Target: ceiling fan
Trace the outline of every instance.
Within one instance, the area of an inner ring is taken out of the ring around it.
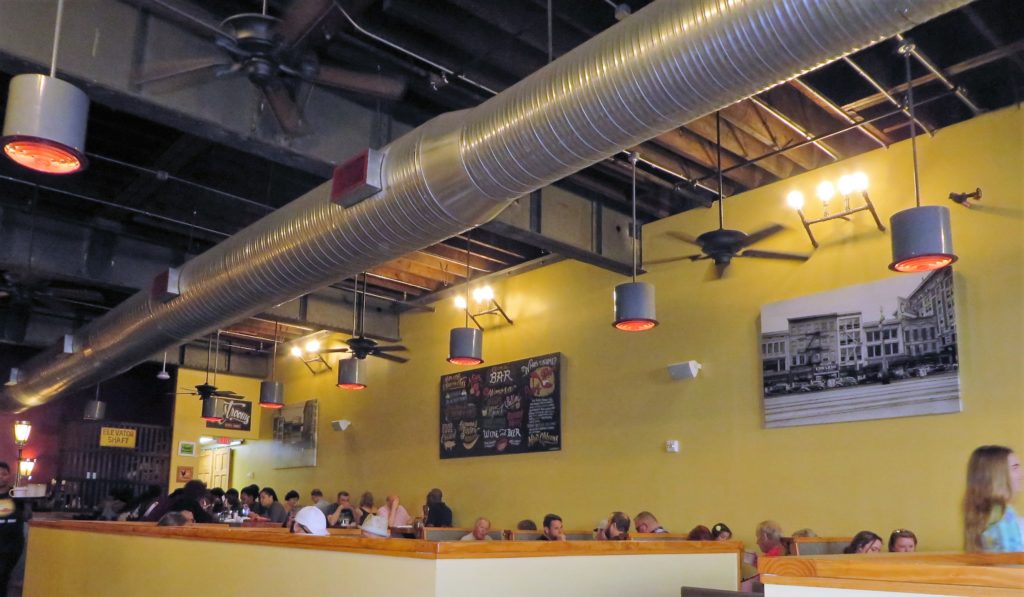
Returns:
[[[669,236],[701,248],[701,253],[690,255],[645,261],[645,265],[665,263],[688,259],[694,261],[709,259],[714,260],[717,277],[721,278],[733,258],[742,257],[781,259],[803,261],[809,259],[809,255],[782,252],[748,249],[746,248],[785,229],[780,224],[772,224],[750,234],[738,230],[726,229],[724,225],[724,214],[721,155],[721,131],[720,114],[716,112],[716,131],[717,153],[719,224],[718,229],[706,232],[694,238],[683,233],[672,231],[666,232]]]
[[[359,291],[359,275],[355,279],[353,310],[353,331],[356,335],[346,340],[347,348],[330,349],[321,352],[329,353],[348,352],[353,354],[354,358],[363,359],[372,356],[399,363],[405,363],[409,359],[389,353],[399,351],[406,351],[407,347],[400,345],[381,345],[364,335],[364,325],[366,302],[366,274],[363,273],[363,291]]]
[[[208,353],[205,379],[203,383],[195,385],[194,389],[182,388],[181,392],[172,393],[172,395],[186,395],[199,396],[203,403],[202,418],[208,421],[218,422],[223,420],[216,407],[216,398],[242,399],[245,397],[230,390],[221,390],[216,387],[216,372],[214,376],[214,383],[210,384],[210,373],[211,365],[210,361],[211,351],[210,343],[208,343]],[[219,330],[216,341],[217,347],[217,358],[219,362]]]
[[[241,13],[229,17],[217,25],[187,12],[165,0],[144,0],[145,5],[171,16],[210,37],[223,54],[213,57],[173,61],[147,66],[136,84],[140,87],[157,83],[188,85],[210,76],[221,78],[244,75],[261,90],[282,130],[291,136],[303,132],[304,126],[301,111],[296,102],[296,93],[300,83],[304,82],[386,100],[397,100],[405,94],[406,81],[399,77],[355,71],[319,62],[315,53],[303,43],[335,6],[332,0],[293,0],[282,19],[267,15],[267,1],[263,1],[263,13]]]

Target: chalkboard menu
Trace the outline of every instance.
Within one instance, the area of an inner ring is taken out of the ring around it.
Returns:
[[[441,459],[533,452],[556,451],[561,449],[561,353],[555,353],[443,376],[440,383],[441,402],[440,417],[440,455]]]

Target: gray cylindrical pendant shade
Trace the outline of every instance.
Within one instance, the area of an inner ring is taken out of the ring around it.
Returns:
[[[450,333],[449,354],[447,361],[453,364],[465,366],[476,365],[483,363],[482,354],[482,331],[476,328],[461,327],[452,329]]]
[[[617,329],[633,332],[650,330],[658,325],[655,308],[655,290],[653,285],[641,282],[630,282],[617,285],[613,294],[615,318],[613,324]]]
[[[106,406],[105,402],[98,400],[91,400],[86,403],[83,418],[86,420],[102,420],[105,418]]]
[[[259,403],[261,407],[275,409],[284,407],[284,386],[282,382],[278,381],[262,381],[260,385],[260,396]]]
[[[87,162],[84,152],[89,101],[85,93],[73,85],[59,79],[39,74],[24,74],[13,77],[10,83],[8,100],[1,141],[5,155],[20,165],[40,172],[52,174],[68,174],[85,169]]]
[[[337,387],[348,390],[360,390],[366,388],[364,373],[364,360],[354,357],[339,361],[338,368],[338,380]]]
[[[217,398],[210,396],[212,397],[202,399],[202,411],[201,418],[210,422],[221,422],[223,419],[219,412],[219,406]]]
[[[953,252],[949,209],[944,206],[920,206],[898,212],[891,217],[890,222],[892,234],[892,250],[893,260],[888,267],[892,270],[903,273],[925,272],[942,268],[956,261],[957,257]]]

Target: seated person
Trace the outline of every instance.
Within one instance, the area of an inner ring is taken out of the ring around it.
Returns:
[[[358,522],[361,526],[369,516],[374,515],[375,511],[374,502],[374,497],[372,493],[367,491],[361,496],[356,514],[358,517]]]
[[[725,524],[720,522],[714,525],[711,530],[712,539],[721,541],[730,540],[732,537],[731,529]]]
[[[386,499],[386,503],[378,509],[377,515],[386,518],[389,528],[410,526],[412,522],[412,518],[408,513],[404,507],[399,504],[399,495],[389,495]]]
[[[226,491],[223,498],[224,502],[224,507],[226,511],[236,512],[240,509],[241,505],[238,489],[231,488]]]
[[[465,535],[459,540],[464,541],[479,541],[492,540],[488,533],[490,533],[491,523],[486,517],[480,517],[475,522],[472,532]]]
[[[536,523],[530,519],[523,519],[517,523],[516,530],[523,531],[536,531],[537,529]]]
[[[451,509],[444,503],[442,491],[437,488],[433,488],[428,492],[424,509],[424,526],[429,527],[451,527],[453,516]]]
[[[757,525],[755,532],[756,541],[759,547],[762,551],[765,557],[776,557],[786,555],[785,548],[781,540],[783,533],[781,527],[777,522],[770,520],[766,520]]]
[[[369,515],[361,526],[361,536],[365,538],[380,539],[387,539],[390,535],[387,520],[384,516],[376,515]]]
[[[260,504],[264,510],[264,514],[250,513],[250,518],[257,521],[267,521],[275,523],[284,524],[288,518],[288,513],[278,500],[277,495],[274,489],[269,487],[265,487],[260,491],[259,496]]]
[[[307,506],[300,509],[293,519],[289,527],[290,533],[324,536],[328,535],[326,518],[321,510],[315,506]]]
[[[290,516],[294,516],[301,508],[299,504],[300,494],[294,490],[290,490],[285,497],[285,503],[284,507]]]
[[[916,552],[917,542],[917,537],[912,531],[905,529],[896,529],[891,533],[888,544],[888,552]]]
[[[870,531],[865,530],[858,533],[854,537],[850,544],[844,549],[844,553],[849,554],[877,553],[881,552],[882,540],[880,536]]]
[[[565,541],[566,538],[563,532],[563,522],[561,517],[555,514],[547,514],[543,520],[543,534],[537,539],[551,541]]]
[[[259,500],[260,489],[257,485],[253,484],[243,488],[240,492],[239,497],[241,505],[241,509],[248,509],[250,515],[253,514],[261,515],[265,512]]]
[[[667,533],[668,531],[662,527],[655,516],[651,513],[647,511],[642,511],[635,517],[635,525],[637,533]]]
[[[355,526],[355,508],[350,501],[350,494],[346,491],[342,491],[337,494],[337,502],[333,504],[331,509],[327,516],[328,526],[335,527]]]
[[[693,541],[709,541],[714,539],[711,530],[703,525],[698,525],[689,532],[687,539]]]
[[[323,493],[319,488],[314,488],[311,492],[311,499],[314,505],[323,512],[326,517],[333,509],[334,504],[324,499]]]
[[[622,512],[616,511],[611,514],[603,527],[600,525],[596,531],[594,539],[600,541],[614,541],[629,540],[629,530],[631,522],[630,518]]]

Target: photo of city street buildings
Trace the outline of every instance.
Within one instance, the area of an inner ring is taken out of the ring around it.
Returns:
[[[961,408],[959,388],[956,321],[952,269],[946,268],[924,274],[902,275],[881,281],[765,305],[761,313],[761,341],[765,426],[770,428],[907,416],[960,412]]]

